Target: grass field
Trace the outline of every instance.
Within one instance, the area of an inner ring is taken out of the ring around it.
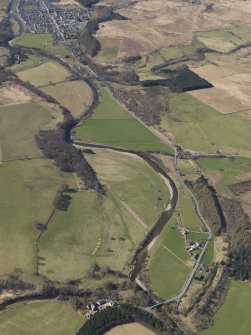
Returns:
[[[86,83],[82,81],[71,81],[69,82],[65,82],[47,86],[42,88],[42,92],[43,91],[51,96],[57,100],[58,102],[71,111],[72,115],[76,117],[83,113],[92,102],[92,91]]]
[[[67,212],[57,211],[43,235],[39,243],[40,255],[44,260],[39,268],[39,272],[53,280],[66,281],[73,279],[82,279],[82,283],[89,281],[89,273],[93,264],[97,262],[103,269],[106,265],[115,270],[122,270],[132,252],[143,238],[146,230],[142,225],[122,203],[123,199],[137,215],[149,225],[157,218],[163,207],[163,201],[158,200],[159,189],[163,193],[162,198],[168,200],[168,191],[162,180],[141,160],[125,157],[121,155],[100,153],[96,155],[89,155],[88,159],[96,171],[102,183],[106,186],[107,194],[102,203],[97,199],[97,195],[92,191],[83,191],[73,194],[72,202]]]
[[[146,163],[143,160],[133,157],[108,151],[100,151],[95,155],[88,155],[88,160],[97,173],[100,180],[106,187],[108,191],[112,193],[113,197],[126,203],[144,222],[147,226],[151,226],[160,215],[166,206],[169,200],[169,192],[162,178]]]
[[[139,323],[131,323],[129,324],[121,325],[116,327],[105,333],[107,335],[129,335],[133,334],[142,335],[152,335],[157,334]]]
[[[196,213],[195,208],[195,207],[191,198],[187,196],[183,195],[179,197],[179,201],[178,206],[182,221],[183,226],[188,228],[192,230],[201,231],[199,230],[203,227]]]
[[[42,34],[38,34],[30,33],[26,32],[23,36],[16,41],[15,44],[20,45],[21,45],[32,48],[38,48],[48,52],[52,54],[65,57],[63,56],[69,55],[69,51],[64,47],[64,45],[54,43],[52,35],[47,33]]]
[[[169,111],[164,116],[162,122],[162,127],[167,129],[172,132],[175,137],[176,141],[184,147],[201,152],[206,152],[213,153],[219,151],[226,153],[234,153],[239,152],[240,155],[251,155],[251,149],[249,144],[249,140],[251,129],[251,121],[249,116],[233,114],[224,115],[218,112],[195,98],[185,93],[172,95],[168,100]]]
[[[237,281],[232,281],[227,296],[223,304],[215,316],[213,326],[210,328],[201,332],[200,335],[220,335],[224,334],[233,335],[250,335],[251,323],[250,313],[251,307],[251,288],[250,283]]]
[[[6,160],[20,158],[35,156],[42,156],[36,145],[34,138],[35,134],[41,129],[48,125],[52,122],[52,113],[56,113],[39,103],[27,103],[23,104],[3,107],[0,107],[0,143],[2,160]]]
[[[94,112],[91,118],[89,119],[76,130],[76,136],[81,140],[87,142],[91,142],[138,150],[158,150],[166,152],[172,152],[172,149],[166,144],[162,142],[137,120],[117,103],[111,97],[105,88],[99,85],[98,87],[100,95],[100,103]]]
[[[156,253],[153,257],[150,264],[149,273],[149,277],[151,281],[153,289],[161,298],[165,299],[170,298],[179,292],[183,285],[188,275],[191,270],[184,262],[168,250],[163,246],[161,245]]]
[[[48,84],[54,84],[65,81],[70,75],[70,72],[68,71],[62,66],[60,64],[53,61],[49,61],[38,66],[24,71],[18,72],[18,76],[19,76],[21,80],[30,82],[33,85],[38,87],[50,85]]]
[[[52,300],[50,301],[32,301],[25,303],[20,303],[12,305],[4,311],[0,313],[0,333],[6,335],[49,335],[73,335],[80,328],[83,323],[82,317],[76,312],[72,308],[68,302]]]
[[[0,193],[0,219],[1,223],[0,230],[1,241],[0,248],[0,255],[1,259],[0,268],[0,275],[7,274],[13,272],[16,267],[26,272],[31,273],[35,270],[35,246],[34,242],[39,232],[33,228],[33,222],[36,220],[43,223],[45,222],[52,208],[53,202],[56,192],[61,185],[65,183],[73,184],[72,175],[59,172],[51,163],[43,159],[19,161],[5,163],[0,165],[0,189],[5,191]]]

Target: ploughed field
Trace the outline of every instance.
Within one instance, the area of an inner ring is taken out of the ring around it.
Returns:
[[[151,330],[145,327],[139,323],[135,322],[136,323],[131,323],[123,325],[117,326],[104,334],[109,335],[129,335],[133,334],[142,335],[153,335],[156,333]]]

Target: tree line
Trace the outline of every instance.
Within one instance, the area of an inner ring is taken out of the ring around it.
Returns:
[[[96,173],[86,160],[81,150],[75,148],[70,141],[70,133],[71,129],[75,126],[76,122],[68,110],[64,109],[63,113],[64,117],[64,121],[58,125],[58,128],[54,130],[42,130],[35,136],[36,142],[39,148],[43,153],[45,157],[54,161],[55,165],[63,171],[68,172],[76,172],[78,176],[83,182],[86,189],[94,189],[101,194],[104,194],[105,192],[97,177]]]

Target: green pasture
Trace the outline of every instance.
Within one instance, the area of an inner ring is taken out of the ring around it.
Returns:
[[[90,281],[92,278],[92,268],[94,264],[98,264],[101,268],[100,274],[104,268],[108,266],[112,269],[121,271],[139,242],[144,238],[144,230],[116,200],[108,193],[102,204],[93,191],[80,191],[72,196],[72,202],[67,212],[57,211],[50,222],[48,228],[44,233],[40,241],[39,246],[41,261],[39,267],[39,273],[53,280],[64,282],[71,280],[80,280],[82,284],[95,285]],[[105,276],[104,280],[108,280]]]
[[[39,87],[46,86],[50,84],[56,84],[56,83],[65,81],[69,76],[70,78],[71,73],[58,63],[53,61],[49,61],[47,62],[42,64],[36,67],[28,69],[24,71],[18,72],[18,75],[21,80],[30,82],[33,86]]]
[[[191,198],[187,196],[183,195],[179,196],[178,209],[180,213],[183,226],[192,230],[200,231],[203,226],[196,213],[194,204]]]
[[[52,121],[52,111],[44,107],[44,105],[37,103],[27,103],[23,104],[0,107],[0,141],[2,160],[6,160],[22,158],[34,156],[42,156],[36,145],[34,137],[38,132]]]
[[[50,301],[29,301],[22,303],[18,303],[10,306],[5,310],[0,313],[0,333],[6,335],[74,335],[83,323],[83,318],[75,311],[73,309],[69,303],[61,301],[52,300]]]
[[[76,136],[81,140],[87,142],[97,143],[137,150],[157,150],[170,153],[172,150],[169,146],[161,141],[143,125],[123,108],[111,97],[105,88],[98,84],[98,86],[100,97],[100,102],[98,106],[91,117],[80,126],[76,131]]]
[[[87,159],[93,167],[102,183],[112,193],[114,197],[120,201],[124,201],[143,221],[148,226],[152,226],[167,205],[169,200],[169,191],[163,179],[146,163],[141,159],[117,153],[107,152],[99,150],[96,155],[88,155]]]
[[[16,44],[21,45],[28,47],[40,48],[44,48],[48,45],[49,45],[53,42],[53,38],[51,34],[46,33],[42,34],[38,34],[30,33],[27,32],[16,41]]]
[[[153,290],[162,298],[165,299],[170,298],[178,293],[181,289],[191,269],[186,265],[179,259],[169,251],[162,246],[160,246],[157,252],[153,257],[150,264],[149,273],[149,278],[150,278]]]
[[[241,155],[251,155],[251,148],[249,142],[251,127],[251,119],[243,115],[233,114],[224,115],[186,93],[181,94],[174,94],[168,98],[168,110],[164,115],[162,121],[162,127],[167,129],[172,132],[176,139],[176,140],[182,147],[191,149],[196,151],[212,153],[219,152],[233,154],[238,153]]]
[[[1,237],[0,252],[1,263],[0,264],[0,275],[8,274],[12,272],[16,269],[20,269],[28,273],[33,273],[35,270],[35,241],[39,233],[33,226],[34,221],[45,223],[49,214],[53,207],[53,202],[56,192],[63,183],[73,184],[72,174],[62,173],[52,165],[49,161],[42,159],[34,159],[32,160],[22,160],[6,163],[0,165],[0,188],[2,191],[0,194],[0,233]]]
[[[212,239],[209,243],[206,251],[202,259],[202,262],[207,265],[210,266],[212,264],[214,255],[214,244],[213,237]]]
[[[169,193],[161,178],[156,174],[141,160],[119,154],[101,152],[95,155],[85,155],[97,173],[98,177],[106,190],[106,196],[101,200],[94,191],[80,191],[71,195],[72,201],[67,211],[56,211],[40,241],[39,246],[41,260],[39,268],[40,273],[53,280],[64,282],[73,279],[80,279],[82,283],[90,283],[90,272],[93,264],[97,263],[102,268],[108,266],[114,270],[122,270],[124,266],[131,256],[133,252],[143,238],[147,230],[147,225],[152,225],[159,216],[169,198]],[[146,224],[145,228],[131,212],[132,211]],[[124,206],[123,202],[129,206],[130,210]]]
[[[240,180],[247,179],[251,177],[251,158],[239,157],[235,157],[231,158],[201,158],[195,161],[199,166],[205,173],[209,172],[215,172],[221,178],[217,181],[215,185],[218,192],[224,192],[227,186],[239,181]]]
[[[189,258],[189,254],[185,248],[185,239],[179,230],[177,224],[179,220],[178,216],[175,214],[167,224],[150,250],[150,257],[151,255],[149,270],[148,274],[154,291],[162,298],[169,298],[177,294],[183,285],[191,269],[188,262]]]
[[[225,300],[223,304],[215,315],[213,324],[210,328],[205,330],[200,333],[202,335],[220,335],[224,334],[233,335],[250,335],[251,323],[250,313],[251,307],[251,288],[250,283],[246,282],[236,281],[232,281],[228,292]]]
[[[182,159],[178,159],[178,165],[181,175],[193,174],[197,172],[198,170],[197,166],[196,165],[192,160]]]
[[[20,45],[31,48],[36,48],[41,49],[52,54],[64,57],[64,56],[69,55],[69,52],[64,45],[60,44],[54,43],[52,35],[48,33],[37,34],[26,32],[25,34],[18,39],[15,43],[15,44]]]

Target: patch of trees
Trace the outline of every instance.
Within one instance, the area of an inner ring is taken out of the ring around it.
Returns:
[[[0,46],[5,47],[3,46],[8,46],[8,42],[12,39],[14,38],[14,36],[10,21],[8,17],[5,17],[1,20],[0,25]]]
[[[72,197],[69,194],[69,193],[73,193],[77,191],[73,189],[70,189],[68,185],[62,185],[58,190],[56,193],[56,195],[54,201],[54,205],[55,209],[63,211],[67,211],[67,210],[70,205]],[[68,194],[66,194],[67,192]]]
[[[5,69],[4,67],[0,67],[0,84],[2,84],[2,83],[10,80],[14,80],[15,79],[15,75],[11,72],[10,71]]]
[[[124,62],[127,63],[131,64],[135,63],[143,58],[141,57],[143,56],[137,55],[133,56],[131,56],[124,58],[123,59]]]
[[[251,227],[251,222],[249,218],[243,209],[238,201],[234,199],[221,198],[221,202],[222,206],[226,219],[227,225],[227,229],[230,241],[230,275],[236,279],[247,280],[251,280],[251,236],[249,232]]]
[[[164,97],[168,94],[168,90],[163,87],[152,87],[138,88],[138,87],[133,90],[119,89],[114,90],[114,95],[121,101],[125,104],[128,109],[132,111],[144,122],[148,125],[159,125],[161,121],[161,117],[167,110],[167,105]]]
[[[202,213],[205,219],[211,228],[213,232],[216,236],[220,235],[221,231],[226,227],[225,219],[215,190],[211,185],[210,186],[206,178],[202,176],[194,182],[190,181],[185,181],[186,185],[192,190],[195,195]]]
[[[174,70],[172,69],[161,69],[163,65],[160,68],[159,73],[165,76],[165,79],[147,80],[143,81],[142,84],[143,87],[156,86],[163,86],[168,87],[171,91],[176,92],[183,92],[195,90],[212,87],[212,85],[206,80],[200,77],[186,66],[180,67]]]
[[[248,181],[245,181],[233,184],[229,186],[230,191],[236,196],[239,196],[241,194],[251,190],[251,180],[246,180]]]
[[[86,160],[81,151],[77,149],[71,144],[70,139],[70,131],[74,126],[76,122],[69,112],[66,110],[64,110],[64,121],[58,125],[58,129],[54,130],[41,130],[36,136],[36,141],[39,148],[43,153],[45,157],[54,161],[56,166],[60,168],[62,171],[69,172],[76,172],[78,176],[84,183],[86,189],[95,189],[99,194],[104,194],[104,190],[97,177],[95,172]]]
[[[101,0],[78,0],[79,3],[85,7],[89,8],[93,5],[99,2]]]
[[[103,334],[107,331],[116,326],[122,324],[134,322],[139,322],[156,331],[161,334],[168,333],[175,335],[181,335],[182,333],[172,319],[167,316],[165,322],[157,318],[152,314],[132,305],[125,304],[97,313],[88,321],[84,325],[75,335],[99,335]]]
[[[0,280],[0,291],[4,289],[15,290],[13,291],[20,290],[29,290],[34,289],[35,286],[33,284],[29,283],[23,281],[21,274],[17,272],[8,276],[7,278],[3,279]]]
[[[208,289],[211,285],[215,277],[218,270],[218,264],[216,263],[217,264],[213,264],[208,275],[203,284],[203,287],[193,300],[192,303],[187,309],[185,313],[186,316],[193,310],[195,306],[199,303],[206,293]]]
[[[126,18],[120,15],[121,14],[112,11],[114,10],[110,7],[98,7],[96,10],[96,14],[94,18],[89,21],[88,22],[86,26],[81,32],[79,36],[79,44],[82,49],[84,53],[92,57],[96,56],[100,50],[101,49],[101,45],[99,41],[93,36],[99,29],[99,24],[103,22],[114,20],[125,20]]]
[[[172,91],[177,92],[183,92],[195,90],[212,87],[212,84],[211,84],[206,80],[202,78],[192,71],[186,66],[182,66],[174,70],[170,69],[165,69],[161,70],[161,73],[168,79],[168,83],[167,84]]]

